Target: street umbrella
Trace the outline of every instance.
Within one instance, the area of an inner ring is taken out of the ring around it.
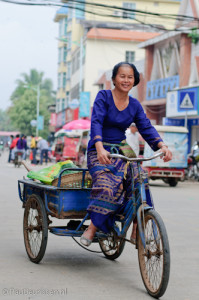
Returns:
[[[59,137],[67,135],[66,134],[66,130],[62,129],[59,130],[55,133],[55,137]]]
[[[90,129],[91,124],[90,120],[80,119],[76,120],[74,120],[64,125],[62,128],[66,130],[82,129]]]

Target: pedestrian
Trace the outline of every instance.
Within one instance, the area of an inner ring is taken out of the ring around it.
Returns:
[[[12,147],[11,149],[12,142],[14,138],[14,136],[12,135],[10,135],[9,148],[9,152],[8,163],[12,162],[11,161],[11,157]]]
[[[11,160],[14,160],[16,145],[20,137],[20,136],[18,133],[12,141],[11,146],[10,144],[11,154]]]
[[[37,144],[37,148],[40,149],[40,163],[42,166],[43,162],[44,157],[45,159],[45,161],[47,165],[48,159],[48,154],[49,146],[47,140],[44,139],[40,137],[39,136]]]
[[[30,146],[32,154],[32,158],[31,163],[35,165],[37,164],[36,156],[37,150],[36,140],[34,135],[32,133],[31,137],[31,141]]]
[[[172,153],[164,143],[160,136],[149,120],[146,116],[140,102],[136,99],[128,95],[130,90],[139,83],[139,73],[133,64],[126,62],[122,62],[114,66],[112,73],[112,80],[115,87],[111,90],[103,90],[98,92],[93,107],[91,122],[91,131],[90,140],[88,144],[88,168],[92,178],[93,184],[90,197],[90,203],[87,209],[91,219],[91,223],[81,237],[80,242],[87,247],[91,244],[97,229],[107,233],[111,231],[115,222],[116,214],[124,209],[128,202],[131,198],[132,192],[131,184],[132,180],[132,174],[128,165],[125,161],[119,158],[110,158],[109,155],[113,148],[119,150],[120,144],[125,138],[125,132],[132,122],[135,123],[140,133],[154,151],[160,149],[165,155],[163,159],[166,162],[172,159]],[[136,235],[137,221],[135,220],[133,224],[133,229],[130,238],[132,243],[136,244]],[[149,185],[146,188],[147,204],[153,206],[150,196]],[[136,185],[137,177],[138,172],[136,163],[133,164],[134,172],[134,179]]]
[[[126,141],[128,145],[132,148],[136,155],[137,158],[139,155],[140,150],[139,141],[139,134],[136,126],[135,123],[132,123],[128,129],[126,131]]]

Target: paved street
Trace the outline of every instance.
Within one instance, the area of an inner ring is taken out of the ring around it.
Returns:
[[[22,167],[16,168],[7,162],[7,151],[0,159],[1,210],[0,227],[1,244],[0,249],[0,299],[64,299],[77,300],[86,299],[90,300],[97,299],[117,299],[130,300],[137,299],[141,300],[152,299],[146,292],[140,275],[137,256],[137,252],[132,245],[126,244],[124,251],[116,261],[109,261],[101,254],[91,253],[79,247],[70,237],[60,237],[49,234],[47,249],[44,257],[40,264],[34,264],[30,262],[26,254],[23,239],[23,211],[17,190],[17,179],[23,178],[28,172]],[[199,206],[199,183],[179,183],[176,187],[172,188],[160,181],[151,181],[151,187],[156,209],[162,217],[167,228],[171,251],[171,270],[170,279],[167,291],[161,299],[166,300],[199,300],[199,226],[198,218]],[[93,245],[92,249],[99,250],[98,245]],[[49,292],[55,293],[49,297]],[[66,225],[63,220],[61,225]]]

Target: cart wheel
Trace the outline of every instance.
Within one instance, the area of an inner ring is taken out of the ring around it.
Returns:
[[[161,218],[157,212],[153,210],[145,212],[144,219],[145,225],[145,229],[146,249],[143,245],[139,233],[138,236],[138,255],[140,270],[143,282],[149,294],[154,297],[157,298],[161,297],[165,292],[168,284],[169,279],[170,267],[170,252],[168,239],[166,229],[164,224]]]
[[[26,251],[28,255],[30,260],[35,263],[39,263],[42,259],[45,253],[47,243],[48,235],[48,227],[47,216],[44,204],[39,196],[33,194],[28,199],[25,206],[23,227],[24,231],[24,240]]]
[[[125,240],[123,239],[118,238],[118,237],[115,232],[112,232],[111,236],[104,239],[99,239],[99,244],[101,249],[103,253],[108,259],[113,260],[117,259],[121,254],[123,251],[125,244]],[[122,226],[121,223],[122,222],[117,222],[117,226]]]

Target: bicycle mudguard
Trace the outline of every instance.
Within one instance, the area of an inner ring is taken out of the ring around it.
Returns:
[[[139,232],[140,238],[141,236],[142,243],[145,249],[146,244],[145,241],[145,235],[142,227],[141,214],[142,210],[149,210],[154,208],[150,206],[144,203],[145,204],[141,204],[137,212],[137,219]]]

